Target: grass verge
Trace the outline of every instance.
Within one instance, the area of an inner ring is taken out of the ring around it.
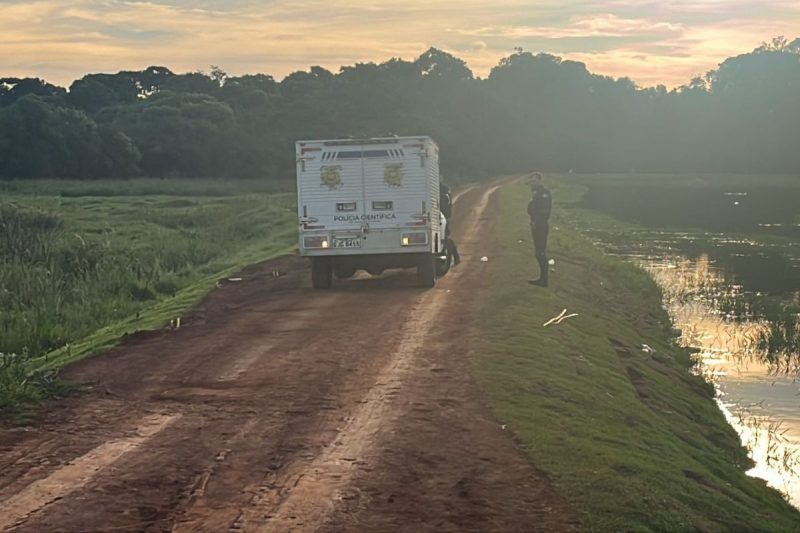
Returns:
[[[166,179],[156,184],[122,183],[103,197],[75,182],[61,185],[75,194],[64,196],[59,189],[44,195],[40,189],[4,196],[0,206],[0,396],[0,412],[18,412],[58,388],[51,373],[87,355],[109,349],[128,333],[159,328],[198,302],[220,279],[250,264],[292,251],[296,217],[294,195],[244,191],[247,184],[232,185],[228,191],[213,191],[188,182],[183,197],[169,193],[182,185]],[[148,187],[157,187],[155,195]]]
[[[531,287],[526,283],[535,273],[526,210],[528,192],[523,185],[501,188],[498,251],[490,270],[492,290],[480,312],[484,343],[475,367],[498,418],[512,431],[537,468],[545,472],[584,530],[623,531],[782,531],[797,530],[800,514],[763,482],[744,474],[751,464],[733,429],[728,425],[713,399],[713,387],[691,373],[691,357],[671,341],[670,324],[654,281],[636,267],[602,254],[566,222],[563,210],[556,206],[551,242],[555,266],[550,290]],[[542,324],[565,309],[579,315],[547,328]],[[575,199],[575,189],[557,190],[556,199]],[[642,351],[645,344],[655,351]]]

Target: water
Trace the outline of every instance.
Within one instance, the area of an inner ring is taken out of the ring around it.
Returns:
[[[800,238],[800,223],[798,207],[800,203],[800,186],[784,187],[769,186],[766,178],[760,180],[754,177],[752,185],[731,190],[721,183],[701,187],[683,186],[670,183],[627,184],[620,186],[609,183],[592,185],[584,198],[584,205],[608,213],[621,220],[634,222],[652,228],[702,228],[710,231],[746,233],[756,232]]]
[[[761,200],[756,202],[751,193],[732,191],[709,191],[693,196],[689,204],[671,212],[663,197],[642,197],[642,191],[618,191],[614,194],[588,193],[585,205],[646,226],[641,229],[607,227],[589,231],[590,236],[611,253],[620,255],[641,265],[662,287],[665,305],[681,334],[680,343],[696,350],[697,370],[715,384],[718,404],[728,420],[738,432],[756,465],[747,473],[764,479],[772,486],[784,493],[795,506],[800,507],[800,380],[762,362],[756,342],[758,335],[766,326],[766,316],[741,312],[754,297],[786,302],[800,299],[800,231],[796,221],[799,202],[768,191],[761,191]],[[704,229],[688,229],[686,224],[697,224]],[[772,209],[764,199],[774,202]],[[710,208],[703,212],[704,203]]]
[[[721,295],[731,296],[744,295],[742,287],[729,282],[728,273],[706,256],[690,259],[678,255],[657,259],[636,259],[663,288],[665,304],[675,324],[681,331],[680,344],[696,349],[697,371],[716,385],[717,401],[728,420],[738,432],[756,465],[747,473],[767,480],[770,485],[784,493],[794,505],[800,507],[800,385],[795,377],[776,373],[766,364],[759,362],[753,342],[756,332],[763,327],[763,320],[732,320],[714,304]]]

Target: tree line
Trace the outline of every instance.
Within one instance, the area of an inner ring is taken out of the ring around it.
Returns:
[[[215,66],[208,72],[178,74],[165,67],[84,76],[66,89],[35,78],[0,78],[0,178],[116,178],[137,176],[287,179],[294,175],[294,141],[301,139],[423,134],[433,136],[441,146],[443,171],[454,179],[534,169],[583,172],[719,172],[800,173],[800,40],[775,39],[746,54],[726,59],[719,67],[671,91],[662,86],[641,89],[632,80],[592,74],[584,64],[544,53],[534,54],[520,49],[500,61],[485,79],[477,78],[462,59],[432,48],[413,61],[398,60],[343,66],[337,74],[320,67],[292,73],[279,82],[267,74],[230,76]]]

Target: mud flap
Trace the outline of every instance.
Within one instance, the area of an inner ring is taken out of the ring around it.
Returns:
[[[330,289],[332,285],[333,267],[333,262],[331,257],[312,257],[312,284],[315,289]]]
[[[430,254],[425,254],[420,257],[417,268],[417,275],[419,286],[426,288],[431,288],[435,285],[437,268],[436,267],[437,256]]]

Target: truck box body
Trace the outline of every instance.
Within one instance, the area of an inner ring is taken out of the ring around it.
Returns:
[[[346,271],[354,269],[381,270],[386,268],[415,266],[414,257],[423,254],[440,254],[443,247],[444,229],[440,221],[439,202],[439,150],[430,137],[390,137],[353,140],[300,141],[296,143],[299,231],[299,247],[301,255],[311,257],[330,257]]]

